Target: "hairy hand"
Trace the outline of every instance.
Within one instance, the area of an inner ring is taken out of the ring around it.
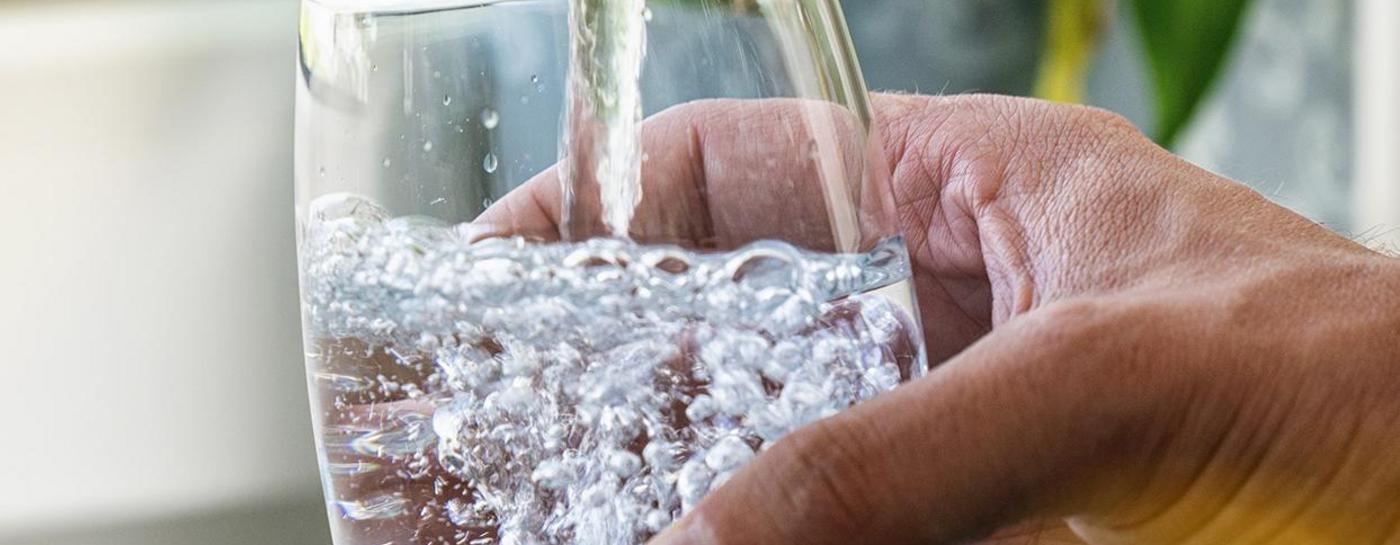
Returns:
[[[1125,121],[1102,111],[1009,98],[885,96],[875,101],[890,152],[898,210],[916,257],[920,298],[932,353],[951,358],[929,377],[794,435],[763,455],[657,542],[667,545],[958,543],[1028,520],[1064,517],[1079,536],[1093,544],[1258,543],[1384,543],[1400,538],[1400,265],[1326,231],[1242,186],[1190,165],[1152,144]]]

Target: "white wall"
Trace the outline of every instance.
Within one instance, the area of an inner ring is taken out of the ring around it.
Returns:
[[[1355,226],[1371,244],[1400,252],[1400,3],[1393,0],[1358,0],[1356,59],[1357,79],[1356,114],[1357,136],[1356,175],[1354,198]]]
[[[291,201],[291,118],[297,7],[293,1],[232,0],[189,2],[24,2],[0,6],[0,343],[5,355],[0,376],[0,538],[45,528],[193,512],[318,494],[300,351]]]

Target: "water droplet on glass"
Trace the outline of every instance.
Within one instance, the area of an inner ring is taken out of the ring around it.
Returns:
[[[392,159],[385,157],[382,162],[383,167],[388,168],[392,166]]]
[[[441,77],[441,72],[439,71],[434,71],[433,74],[433,78],[436,79],[440,79]]]
[[[449,95],[445,95],[443,101],[444,106],[450,106],[452,102],[452,97]]]
[[[482,110],[481,119],[482,126],[489,130],[493,130],[499,125],[500,117],[498,112],[490,108]]]
[[[322,166],[318,168],[318,174],[323,177],[326,175],[327,171],[326,167]]]
[[[455,129],[457,133],[461,134],[465,132],[465,130],[463,126],[459,124],[455,126]]]
[[[643,9],[643,14],[644,20],[648,22],[652,21],[653,17],[653,11],[648,7]]]
[[[539,82],[539,76],[537,75],[532,75],[530,78],[531,83],[538,84]]]
[[[430,152],[433,150],[434,146],[433,142],[430,140],[424,143],[423,148],[423,152]]]
[[[488,152],[483,161],[483,168],[488,173],[495,173],[499,166],[499,160],[494,154]]]
[[[372,72],[378,72],[380,67],[376,64],[372,63],[371,68]]]

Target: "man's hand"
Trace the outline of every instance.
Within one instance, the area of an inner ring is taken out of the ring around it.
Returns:
[[[893,170],[897,210],[915,257],[919,297],[931,356],[944,363],[930,377],[811,427],[774,446],[656,542],[666,545],[921,543],[963,543],[1025,520],[1063,518],[1090,543],[1400,543],[1400,266],[1301,218],[1242,186],[1187,164],[1154,145],[1124,120],[1102,111],[1009,98],[881,96],[875,102]],[[761,132],[793,119],[790,105],[756,102],[712,102],[682,107],[648,123],[646,179],[671,186],[648,194],[677,195],[695,212],[673,226],[678,237],[743,239],[796,225],[806,212],[801,200],[784,207],[759,198],[714,206],[729,184],[756,183],[730,174],[743,162],[736,149],[762,148],[767,159],[801,156],[792,132]],[[500,203],[482,219],[523,231],[549,231],[560,219],[557,184],[546,175]]]

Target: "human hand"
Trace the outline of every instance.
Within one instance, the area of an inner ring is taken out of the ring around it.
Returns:
[[[1249,189],[1189,165],[1152,144],[1126,122],[1102,111],[1009,98],[880,96],[875,100],[894,174],[896,205],[914,255],[920,301],[932,359],[947,362],[925,379],[797,433],[765,453],[656,542],[666,545],[776,543],[948,543],[977,538],[1021,521],[1063,517],[1090,543],[1380,543],[1400,536],[1400,266],[1266,201]],[[683,108],[649,125],[648,139],[672,140],[674,155],[651,155],[646,178],[680,180],[666,195],[690,191],[689,204],[730,193],[702,190],[737,181],[722,176],[728,142],[783,120],[782,108],[712,103]],[[680,233],[702,238],[740,237],[789,224],[806,210],[800,202],[784,207],[758,202],[759,217],[718,217],[700,205]],[[484,219],[541,229],[560,218],[556,184],[544,178],[500,203]],[[792,156],[789,140],[768,138],[767,157]]]

